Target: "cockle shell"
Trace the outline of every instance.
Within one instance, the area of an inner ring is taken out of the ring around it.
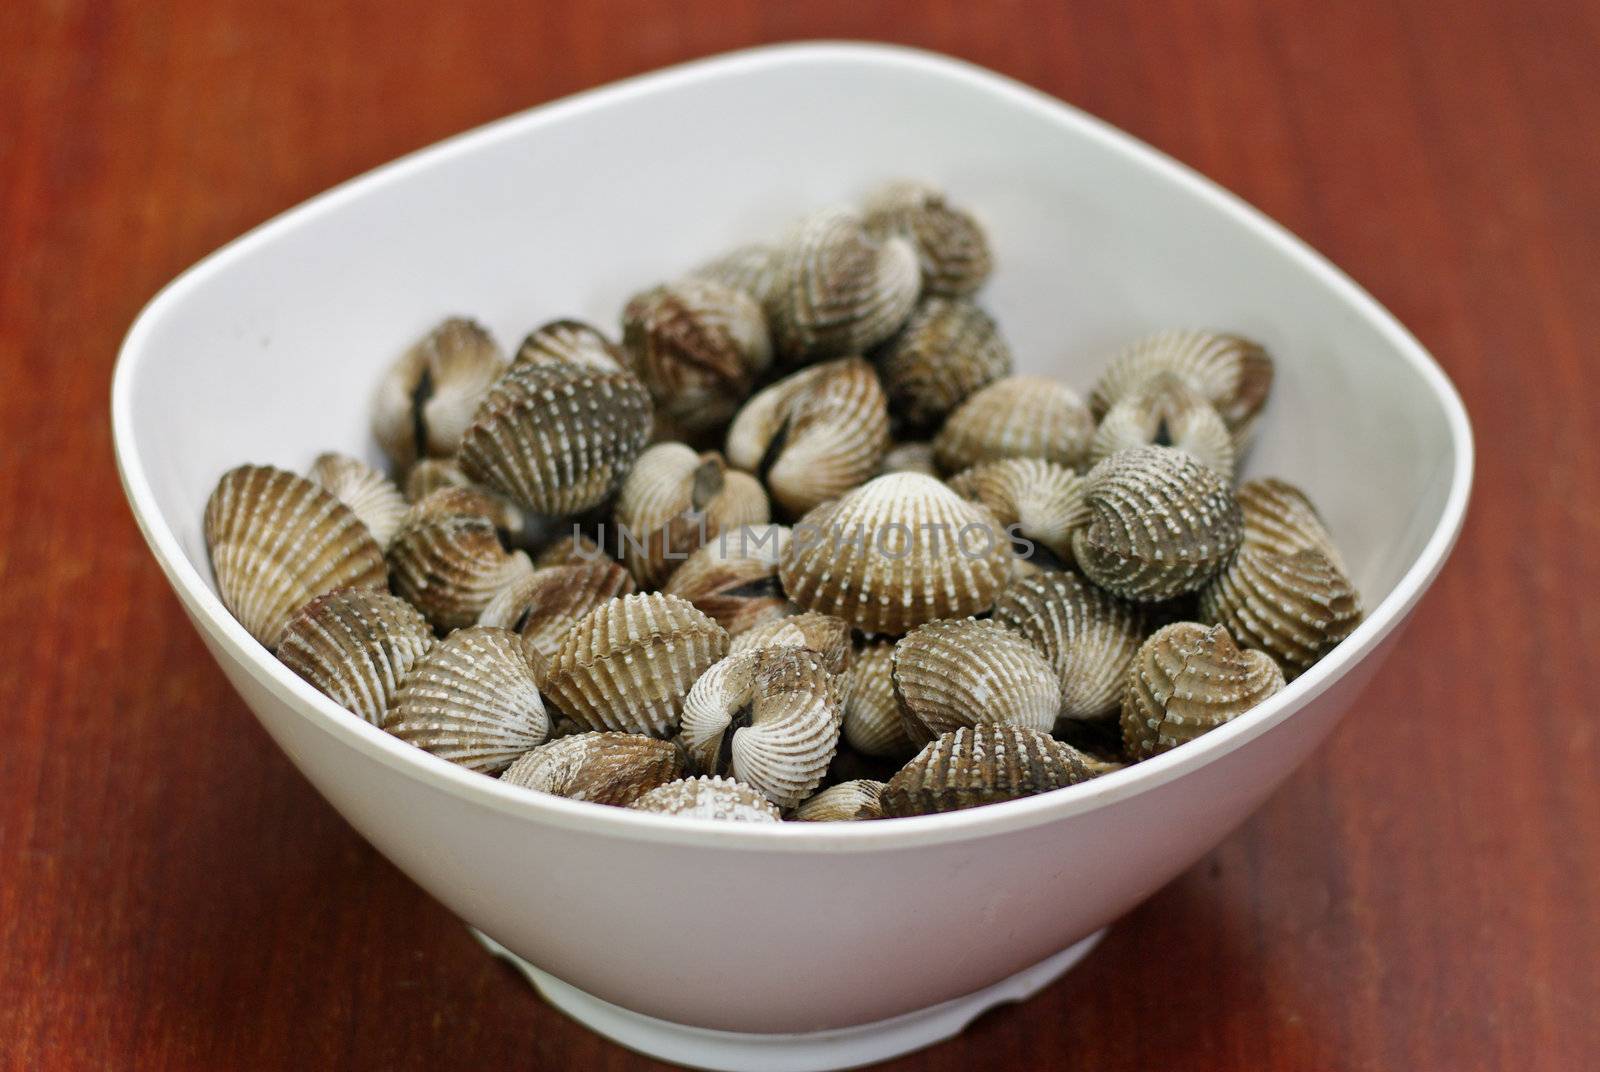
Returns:
[[[907,765],[890,779],[880,797],[884,817],[903,817],[952,811],[1025,797],[1087,780],[1091,776],[1077,750],[1037,730],[988,722],[951,731],[928,743]]]
[[[1169,750],[1233,719],[1280,690],[1285,684],[1284,675],[1274,661],[1263,652],[1239,648],[1226,628],[1181,621],[1164,627],[1148,637],[1137,653],[1127,675],[1121,718],[1125,750],[1135,761]]]
[[[520,574],[493,597],[480,614],[478,623],[514,630],[547,662],[553,658],[561,642],[574,624],[586,614],[616,598],[633,593],[635,586],[632,576],[621,564],[602,556],[593,560],[534,569]]]
[[[1271,390],[1274,370],[1271,358],[1260,345],[1236,335],[1200,330],[1167,330],[1145,337],[1120,352],[1109,364],[1091,393],[1090,405],[1096,417],[1104,416],[1116,402],[1135,391],[1160,372],[1177,374],[1212,404],[1233,434],[1236,447],[1241,451],[1247,445],[1257,418]]]
[[[469,319],[450,317],[406,351],[381,380],[373,405],[373,433],[399,472],[403,472],[421,458],[454,456],[464,432],[484,396],[505,370],[508,364],[488,330]]]
[[[409,469],[404,479],[404,494],[408,502],[415,503],[433,491],[446,487],[473,487],[472,483],[460,470],[454,459],[440,458],[421,459]]]
[[[1085,459],[1095,430],[1093,417],[1076,393],[1056,380],[1035,376],[1009,376],[993,382],[968,397],[949,416],[933,441],[936,462],[946,473],[956,473],[978,463],[1013,457],[1037,457],[1075,468]]]
[[[571,799],[622,807],[628,806],[650,790],[683,777],[685,765],[682,751],[673,743],[641,735],[609,732],[567,735],[526,752],[500,775],[503,782]]]
[[[494,523],[481,513],[474,512],[470,489],[446,488],[436,491],[412,507],[389,549],[388,558],[395,592],[416,606],[437,629],[446,631],[474,624],[498,592],[534,571],[532,563],[523,551],[508,552],[502,545]]]
[[[815,794],[800,804],[793,814],[793,820],[808,822],[853,821],[882,818],[880,798],[885,786],[884,782],[865,779],[857,779],[831,786]]]
[[[431,753],[483,773],[497,773],[524,752],[541,744],[548,735],[550,724],[532,667],[525,660],[518,636],[503,629],[475,626],[458,630],[432,646],[401,685],[383,722],[384,730]]]
[[[919,262],[924,293],[945,296],[966,296],[980,289],[992,270],[992,257],[984,231],[971,215],[949,204],[942,191],[920,182],[900,181],[885,185],[866,199],[864,219],[869,232],[879,237],[901,235],[913,242]]]
[[[889,442],[887,400],[875,371],[860,358],[850,358],[806,368],[756,393],[739,412],[728,431],[726,456],[733,465],[761,476],[781,510],[798,515],[861,484],[875,472]]]
[[[991,608],[1007,575],[1010,554],[1005,533],[987,508],[966,501],[934,477],[899,472],[878,477],[850,493],[807,514],[797,526],[780,562],[780,577],[786,592],[800,607],[831,614],[868,633],[902,634],[926,621],[984,613]]]
[[[566,565],[577,565],[595,561],[610,560],[604,548],[594,539],[580,532],[573,532],[552,542],[539,550],[534,557],[534,563],[537,568]]]
[[[992,317],[968,300],[935,297],[923,299],[901,331],[886,345],[877,363],[894,416],[909,429],[924,431],[937,427],[951,411],[976,391],[1011,372],[1011,352]]]
[[[777,278],[768,296],[766,312],[778,354],[789,363],[863,353],[892,336],[907,319],[920,293],[921,279],[916,252],[908,241],[896,235],[881,241],[870,235],[859,218],[847,212],[831,211],[818,214],[802,224],[781,250],[776,268]]]
[[[295,673],[349,711],[375,725],[380,725],[397,689],[432,644],[435,636],[425,619],[408,603],[383,591],[368,589],[341,589],[319,596],[304,606],[289,620],[277,650],[278,658]]]
[[[991,621],[968,619],[929,622],[907,634],[893,649],[892,670],[894,688],[910,739],[919,745],[958,728],[989,722],[1049,732],[1057,718],[1061,688],[1053,667],[1035,647],[1020,636]]]
[[[699,770],[713,774],[729,774],[759,791],[775,804],[787,808],[796,806],[819,786],[837,749],[841,725],[837,682],[815,653],[795,647],[763,648],[731,655],[706,670],[684,700],[680,742]]]
[[[649,791],[629,805],[632,809],[689,818],[741,822],[781,822],[782,812],[757,790],[731,779],[718,776],[701,776],[667,783]]]
[[[854,651],[851,626],[839,618],[826,614],[808,611],[777,619],[748,629],[732,640],[729,654],[778,647],[806,648],[818,655],[825,669],[835,675],[843,673],[853,661]]]
[[[1284,555],[1247,540],[1223,571],[1200,592],[1199,617],[1204,623],[1224,625],[1239,642],[1272,655],[1291,679],[1310,668],[1357,627],[1363,617],[1359,596],[1345,574],[1320,550],[1308,548]]]
[[[941,474],[935,462],[932,443],[923,441],[908,441],[891,445],[884,455],[875,476],[895,472],[914,472],[938,478]]]
[[[752,244],[740,247],[697,268],[693,275],[746,293],[765,309],[770,304],[780,283],[781,256],[777,247],[761,244]]]
[[[531,332],[524,338],[513,360],[512,367],[543,364],[562,364],[609,372],[626,368],[627,360],[624,350],[595,327],[578,320],[560,319],[545,324]]]
[[[632,366],[653,396],[658,414],[690,434],[720,430],[729,421],[773,356],[764,313],[757,301],[745,292],[704,278],[691,277],[635,295],[623,310],[624,343]]]
[[[669,577],[662,591],[686,599],[721,625],[733,637],[762,624],[789,616],[797,610],[783,593],[778,577],[778,560],[790,537],[790,529],[782,525],[742,526],[725,531],[696,551]]]
[[[1323,520],[1305,492],[1287,481],[1276,478],[1258,478],[1243,483],[1234,491],[1244,518],[1244,542],[1278,554],[1289,555],[1302,550],[1318,550],[1341,573],[1348,572],[1341,554]]]
[[[595,507],[615,493],[649,439],[653,414],[648,392],[633,373],[556,363],[523,365],[503,378],[485,399],[461,440],[460,461],[463,473],[538,515],[569,516]]]
[[[276,647],[289,617],[316,596],[342,587],[383,589],[389,579],[382,548],[358,516],[330,492],[309,479],[269,466],[242,465],[224,474],[208,500],[204,518],[204,532],[220,599],[245,629],[270,650]]]
[[[894,689],[892,673],[894,641],[878,640],[870,643],[857,653],[852,665],[841,677],[844,740],[854,749],[871,756],[908,757],[916,748],[907,732]]]
[[[1087,480],[1065,466],[1039,458],[1010,458],[976,465],[951,478],[948,485],[963,496],[987,507],[1001,524],[1016,537],[1044,548],[1059,564],[1072,563],[1072,535],[1091,521],[1086,498]],[[1032,561],[1037,552],[1020,544],[1015,547],[1018,555]]]
[[[1053,666],[1061,688],[1060,718],[1091,719],[1114,713],[1120,705],[1128,669],[1149,630],[1148,614],[1139,606],[1116,597],[1069,572],[1053,571],[1014,582],[1002,593],[994,608],[994,620],[1019,634],[1040,651]]]
[[[388,547],[404,518],[409,505],[398,487],[381,472],[354,456],[328,451],[317,457],[308,475],[314,481],[328,490],[348,506],[365,524],[381,546]]]
[[[1170,446],[1184,450],[1231,482],[1235,470],[1236,448],[1232,432],[1212,404],[1177,373],[1159,372],[1119,399],[1103,416],[1091,444],[1090,461],[1096,463],[1122,450],[1152,444]]]
[[[572,625],[556,651],[544,683],[546,696],[563,712],[590,729],[625,731],[666,738],[678,728],[684,698],[700,675],[727,654],[728,634],[718,625],[682,598],[653,593],[630,595],[602,604]]]
[[[699,453],[683,443],[657,443],[645,450],[622,486],[614,512],[625,563],[643,588],[657,588],[697,549],[726,530],[767,523],[770,518],[768,497],[757,479],[747,473],[729,469],[720,452]]]
[[[1242,539],[1242,515],[1229,487],[1215,471],[1184,452],[1169,447],[1149,446],[1122,451],[1098,464],[1088,475],[1086,499],[1093,518],[1088,526],[1075,532],[1073,548],[1076,562],[1090,580],[1124,598],[1142,602],[1157,602],[1198,589],[1221,569]]]

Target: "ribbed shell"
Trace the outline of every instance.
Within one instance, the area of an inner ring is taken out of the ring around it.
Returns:
[[[1090,448],[1090,461],[1096,463],[1122,450],[1151,444],[1168,445],[1187,452],[1229,481],[1233,479],[1237,452],[1232,433],[1214,406],[1182,377],[1169,371],[1156,374],[1112,405],[1101,420]]]
[[[976,391],[1011,372],[1012,355],[993,318],[969,300],[934,297],[923,299],[899,334],[888,342],[877,364],[895,418],[910,430],[924,431],[937,427],[951,411]]]
[[[454,456],[478,405],[508,366],[497,344],[484,327],[466,318],[448,318],[405,352],[381,379],[373,405],[373,434],[398,471],[404,472],[420,458]]]
[[[584,322],[570,319],[560,319],[545,324],[527,335],[519,347],[513,362],[513,367],[544,364],[562,364],[609,372],[624,369],[627,363],[625,351],[596,328]]]
[[[741,822],[781,822],[782,812],[755,789],[731,779],[718,776],[701,776],[668,783],[643,795],[629,806],[637,810],[688,818]]]
[[[1050,378],[1034,376],[1009,376],[993,382],[970,396],[952,412],[933,440],[936,461],[946,473],[956,473],[975,464],[1011,457],[1037,457],[1075,468],[1085,460],[1095,429],[1094,421],[1081,399],[1070,388]]]
[[[935,477],[942,475],[935,462],[932,443],[923,441],[908,441],[891,445],[882,458],[876,476],[896,472],[913,472]]]
[[[277,650],[278,657],[287,667],[346,709],[374,725],[380,725],[398,687],[434,642],[433,632],[424,618],[411,605],[385,592],[368,589],[341,589],[315,598],[290,619]]]
[[[1231,720],[1282,689],[1286,680],[1272,658],[1259,651],[1240,649],[1223,626],[1209,627],[1191,622],[1180,622],[1161,628],[1143,643],[1128,673],[1121,717],[1125,750],[1135,761],[1165,752]]]
[[[950,479],[949,487],[970,500],[981,503],[993,513],[1000,524],[1028,542],[1042,546],[1061,563],[1072,563],[1072,535],[1092,520],[1086,499],[1087,481],[1067,467],[1039,458],[1010,458],[975,466]],[[1018,545],[1017,553],[1032,560],[1034,553]]]
[[[990,609],[1006,579],[1010,555],[1006,534],[988,509],[963,499],[936,478],[900,472],[876,478],[842,498],[813,510],[798,525],[780,561],[780,578],[791,599],[804,608],[834,615],[863,631],[898,635],[931,620],[983,613]]]
[[[540,549],[534,557],[535,567],[542,568],[564,565],[574,565],[610,559],[605,550],[595,539],[576,531],[564,537],[558,538]]]
[[[683,705],[681,744],[701,772],[730,775],[754,788],[780,807],[792,809],[820,786],[837,749],[841,724],[837,682],[814,653],[799,648],[767,648],[730,655],[706,671],[691,689]]]
[[[740,247],[697,268],[693,275],[746,293],[765,309],[773,298],[780,282],[781,256],[777,247],[761,244],[753,244]]]
[[[486,399],[462,439],[460,460],[464,474],[537,514],[566,517],[596,507],[615,493],[649,439],[653,415],[648,392],[631,372],[602,370],[558,363],[525,365],[503,378]]]
[[[662,591],[686,599],[721,625],[733,637],[762,624],[788,616],[796,611],[783,592],[778,577],[778,560],[791,535],[787,526],[765,525],[729,529],[697,550],[670,576]]]
[[[727,436],[727,458],[733,465],[761,476],[779,508],[796,516],[861,484],[875,472],[889,443],[888,403],[876,374],[863,359],[850,358],[806,368],[760,391],[748,401],[735,418]]]
[[[431,458],[418,461],[405,475],[404,494],[408,502],[415,503],[434,491],[446,487],[473,487],[472,482],[461,472],[459,467],[453,459]]]
[[[398,487],[381,472],[355,457],[330,451],[316,457],[308,476],[346,504],[363,522],[381,546],[387,547],[400,527],[409,505]]]
[[[544,742],[551,727],[533,670],[524,657],[518,637],[506,630],[476,626],[457,630],[431,648],[403,682],[383,723],[383,728],[400,739],[476,771],[493,774],[508,766],[516,757]]]
[[[434,492],[413,507],[390,547],[388,558],[395,592],[418,608],[437,629],[446,631],[475,624],[487,606],[500,591],[533,572],[532,562],[522,551],[508,552],[502,545],[494,523],[480,513],[455,511],[453,503],[469,490],[448,488]],[[470,501],[462,500],[461,510],[471,509]]]
[[[1159,602],[1200,588],[1221,569],[1242,540],[1242,515],[1230,489],[1217,473],[1184,452],[1169,447],[1151,446],[1123,451],[1099,464],[1088,475],[1087,502],[1093,518],[1088,526],[1075,532],[1073,549],[1076,562],[1090,580],[1119,596],[1141,602]]]
[[[771,519],[768,498],[759,481],[747,473],[729,469],[720,452],[699,453],[681,442],[657,443],[645,450],[620,490],[614,514],[625,562],[642,588],[658,588],[705,542],[715,540],[721,532],[747,525],[764,525]]]
[[[906,321],[922,288],[917,255],[909,242],[897,236],[881,241],[870,236],[859,218],[847,212],[832,211],[819,214],[802,224],[780,252],[772,291],[768,295],[766,312],[778,354],[786,361],[806,361],[863,353],[892,336]]]
[[[745,631],[731,641],[729,654],[779,647],[805,648],[818,655],[825,669],[836,675],[844,673],[852,663],[855,654],[851,627],[839,618],[826,614],[808,611],[768,622]]]
[[[225,473],[209,498],[204,518],[204,532],[219,596],[226,607],[253,636],[269,649],[276,648],[289,616],[316,596],[343,587],[383,589],[388,579],[382,548],[356,514],[326,489],[299,475],[267,466],[244,465]]]
[[[997,723],[1049,732],[1056,721],[1061,689],[1054,669],[1030,642],[992,622],[968,619],[930,622],[909,633],[895,646],[892,661],[893,684],[909,737],[919,745],[952,730],[981,723]]]
[[[952,811],[1025,797],[1083,781],[1091,776],[1077,750],[1037,730],[984,722],[973,727],[954,730],[931,741],[888,782],[880,797],[884,817],[903,817]]]
[[[1061,718],[1090,719],[1112,714],[1119,709],[1128,669],[1150,628],[1147,613],[1137,605],[1118,598],[1069,572],[1053,571],[1015,582],[998,598],[993,619],[1026,639],[1052,663],[1061,686]]]
[[[654,593],[625,596],[596,608],[572,626],[557,649],[545,681],[545,694],[566,714],[591,729],[644,733],[665,738],[678,728],[684,698],[698,677],[727,653],[728,637],[721,627],[681,598]]]
[[[1363,618],[1359,595],[1345,575],[1319,550],[1307,548],[1287,556],[1247,541],[1227,566],[1200,594],[1199,619],[1209,624],[1223,624],[1240,643],[1264,651],[1277,660],[1290,680],[1311,667],[1355,629]]]
[[[815,794],[799,805],[792,817],[795,821],[812,822],[855,821],[882,818],[880,798],[886,783],[867,779],[856,779],[831,786]]]
[[[633,367],[654,398],[657,412],[691,434],[720,430],[731,418],[772,359],[771,343],[764,314],[758,302],[744,291],[703,278],[691,277],[635,295],[623,310],[624,343]]]
[[[921,271],[924,293],[948,296],[967,296],[979,290],[992,271],[992,256],[984,231],[971,215],[949,204],[944,194],[935,187],[913,181],[899,181],[884,186],[869,196],[864,207],[867,229],[879,238],[897,234],[908,238],[915,247]]]
[[[1341,554],[1323,520],[1305,492],[1287,481],[1276,478],[1261,478],[1244,482],[1234,491],[1244,518],[1244,543],[1287,556],[1301,550],[1318,550],[1341,572],[1348,573]]]
[[[525,753],[500,775],[503,782],[571,799],[621,807],[627,807],[649,790],[684,777],[684,755],[674,744],[644,735],[608,733],[581,733],[560,737]]]
[[[1122,351],[1111,361],[1090,395],[1090,406],[1097,417],[1105,415],[1116,402],[1138,389],[1160,371],[1178,374],[1213,405],[1233,433],[1236,446],[1242,450],[1248,441],[1258,416],[1270,392],[1273,379],[1273,362],[1261,346],[1242,337],[1207,330],[1166,330],[1141,339]]]
[[[895,694],[892,673],[894,641],[879,640],[870,643],[857,653],[851,666],[840,679],[843,702],[843,738],[852,748],[867,755],[904,758],[917,749],[907,732]]]
[[[553,658],[561,642],[577,621],[596,608],[635,591],[634,579],[625,568],[613,560],[602,556],[592,560],[539,568],[521,574],[492,598],[480,615],[477,623],[515,630],[546,661]]]

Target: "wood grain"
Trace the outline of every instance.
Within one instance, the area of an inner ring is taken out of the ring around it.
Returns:
[[[142,545],[116,485],[106,419],[113,352],[135,312],[165,280],[215,246],[325,187],[458,130],[610,79],[750,43],[819,36],[893,40],[965,56],[1083,106],[1214,177],[1289,226],[1360,280],[1436,353],[1464,394],[1481,442],[1475,505],[1458,551],[1397,654],[1334,740],[1236,836],[1121,923],[1084,965],[1031,1003],[987,1015],[965,1035],[895,1068],[1031,1067],[1056,1058],[1082,1069],[1581,1069],[1600,1056],[1600,721],[1593,695],[1600,676],[1600,471],[1594,377],[1600,328],[1600,137],[1600,8],[1595,3],[1183,0],[892,4],[701,2],[670,5],[255,4],[232,0],[13,3],[0,5],[0,880],[0,1068],[640,1068],[649,1065],[557,1015],[342,823],[277,753],[213,666]]]

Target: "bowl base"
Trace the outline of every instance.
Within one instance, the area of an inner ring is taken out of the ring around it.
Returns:
[[[808,1033],[764,1034],[721,1031],[679,1024],[633,1012],[583,992],[546,973],[473,928],[472,934],[491,952],[514,965],[550,1004],[595,1032],[627,1048],[665,1062],[721,1072],[744,1072],[757,1068],[774,1072],[824,1072],[872,1064],[923,1048],[960,1034],[976,1016],[998,1005],[1025,1000],[1047,986],[1084,958],[1105,934],[1104,929],[1019,972],[977,992],[874,1023]]]

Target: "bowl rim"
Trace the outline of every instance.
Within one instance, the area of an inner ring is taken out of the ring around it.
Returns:
[[[434,143],[334,187],[272,218],[200,260],[163,287],[138,314],[120,348],[113,374],[111,408],[114,451],[125,494],[148,545],[186,608],[258,683],[326,734],[427,787],[504,814],[602,837],[750,852],[882,852],[1012,833],[1101,809],[1189,774],[1262,736],[1317,698],[1379,645],[1409,613],[1438,573],[1459,535],[1470,493],[1474,462],[1473,436],[1461,398],[1439,365],[1396,318],[1327,259],[1258,210],[1191,169],[1103,121],[1031,87],[968,62],[909,47],[850,41],[813,41],[755,47],[713,56],[632,77],[531,108]],[[666,90],[787,65],[869,66],[937,76],[1047,118],[1175,182],[1291,258],[1376,329],[1425,382],[1444,413],[1453,455],[1450,484],[1440,518],[1418,557],[1354,632],[1319,663],[1261,705],[1183,747],[1072,787],[965,811],[876,822],[747,824],[659,815],[551,796],[502,783],[407,744],[346,711],[286,668],[236,621],[189,559],[155,499],[135,437],[132,395],[155,326],[197,286],[274,238],[445,158],[528,133],[544,125]]]

